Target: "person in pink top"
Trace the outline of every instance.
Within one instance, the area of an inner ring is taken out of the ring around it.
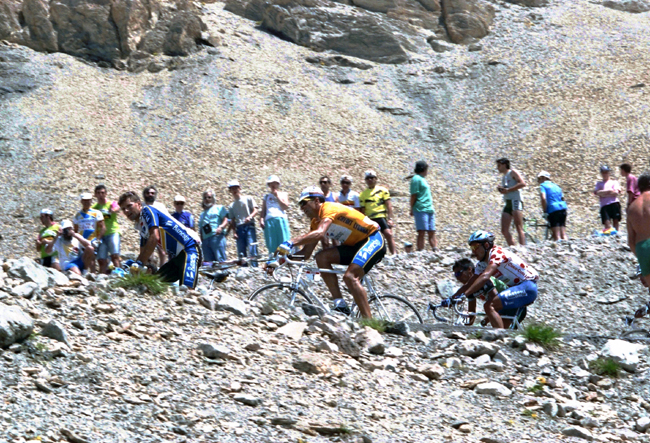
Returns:
[[[627,201],[627,209],[634,200],[640,196],[637,177],[631,174],[632,168],[630,164],[625,163],[620,165],[620,171],[622,176],[626,178],[626,190],[628,198]]]
[[[609,167],[604,165],[599,169],[603,180],[596,183],[594,194],[599,197],[600,205],[600,210],[601,220],[604,226],[604,231],[608,230],[613,226],[618,232],[619,224],[621,217],[621,206],[618,197],[621,191],[619,183],[611,178],[611,171]]]

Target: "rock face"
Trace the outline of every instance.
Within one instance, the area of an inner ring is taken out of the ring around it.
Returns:
[[[510,3],[530,7],[540,7],[545,6],[548,4],[548,0],[505,0]]]
[[[490,5],[479,1],[465,0],[442,0],[442,15],[449,38],[454,43],[471,43],[486,36],[493,21],[495,13],[494,8]]]
[[[8,272],[10,276],[18,278],[28,282],[35,282],[40,288],[44,288],[48,287],[49,281],[49,275],[45,267],[43,267],[27,257],[23,257],[15,262]]]
[[[641,13],[645,12],[650,11],[650,2],[643,0],[606,0],[603,2],[603,6],[613,9],[619,10],[632,13]]]
[[[62,52],[96,61],[107,61],[117,65],[117,60],[126,58],[137,50],[153,54],[157,53],[173,56],[185,56],[197,50],[197,43],[206,43],[208,39],[202,34],[206,27],[192,3],[185,0],[175,0],[170,3],[162,3],[157,0],[10,0],[0,5],[0,38],[45,52]]]
[[[29,336],[32,332],[34,326],[32,318],[26,314],[19,308],[15,306],[8,306],[0,302],[0,347],[6,347]]]

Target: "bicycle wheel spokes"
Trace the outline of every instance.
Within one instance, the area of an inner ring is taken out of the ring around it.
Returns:
[[[313,304],[308,295],[298,288],[296,288],[289,284],[283,283],[273,283],[261,287],[254,291],[247,299],[258,302],[262,306],[266,305],[275,310],[279,310],[287,312],[294,312],[298,311],[302,315],[302,304],[305,303]]]
[[[412,303],[401,297],[389,294],[372,296],[369,300],[372,316],[378,318],[392,322],[423,323],[421,315]]]

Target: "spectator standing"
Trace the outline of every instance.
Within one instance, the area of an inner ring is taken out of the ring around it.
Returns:
[[[372,170],[365,171],[364,179],[368,188],[361,192],[360,197],[361,212],[379,225],[381,232],[386,239],[388,248],[391,254],[395,254],[395,244],[392,231],[393,223],[393,214],[392,203],[390,199],[390,194],[388,189],[377,185],[378,178],[376,172]]]
[[[84,248],[84,253],[83,260],[88,271],[95,273],[96,269],[94,251],[99,245],[106,231],[103,214],[97,210],[91,208],[93,196],[88,191],[80,196],[82,208],[75,216],[73,220],[74,231],[81,234],[83,238],[91,242],[93,248]]]
[[[242,195],[241,190],[241,186],[237,180],[233,180],[228,183],[228,188],[233,198],[233,203],[229,206],[228,216],[235,231],[234,236],[237,241],[237,251],[239,256],[254,256],[258,255],[257,248],[257,239],[254,220],[259,211],[252,197],[248,195]],[[257,263],[253,262],[252,265],[257,267]]]
[[[46,248],[46,252],[49,254],[56,252],[60,266],[63,271],[69,271],[76,274],[81,275],[84,270],[89,268],[91,264],[94,264],[94,249],[90,242],[80,234],[74,231],[74,226],[72,222],[68,220],[64,220],[61,224],[61,229],[58,231],[56,240],[50,243]],[[86,257],[92,257],[92,261],[86,259]]]
[[[267,182],[270,192],[264,196],[262,208],[260,215],[260,224],[263,229],[266,243],[269,254],[274,254],[278,246],[291,238],[286,212],[289,207],[289,203],[288,194],[279,190],[281,183],[278,175],[272,175],[267,178]]]
[[[109,255],[115,268],[119,268],[121,263],[120,257],[121,235],[120,227],[117,221],[117,217],[120,209],[116,201],[107,202],[107,190],[105,185],[100,184],[95,187],[95,197],[98,201],[91,207],[102,214],[105,226],[105,232],[98,247],[97,253],[97,257],[99,265],[99,272],[108,274],[108,259]]]
[[[348,175],[345,175],[340,178],[341,191],[335,195],[335,201],[346,206],[351,207],[361,212],[361,207],[359,198],[359,194],[351,189],[352,181],[352,177]]]
[[[425,178],[428,173],[428,164],[423,160],[416,162],[412,179],[410,185],[410,215],[414,217],[417,234],[417,241],[416,246],[418,251],[424,250],[425,246],[425,234],[428,238],[428,241],[433,251],[437,250],[437,245],[435,221],[435,211],[433,206],[431,193],[429,185]]]
[[[551,181],[550,173],[546,171],[541,171],[537,177],[538,182],[540,186],[540,196],[542,209],[549,225],[552,231],[553,240],[567,240],[566,231],[567,206],[561,189],[558,185]]]
[[[513,220],[517,231],[519,244],[526,245],[525,234],[523,227],[523,202],[520,190],[527,186],[521,174],[517,171],[511,168],[510,161],[506,158],[501,158],[496,161],[498,171],[503,174],[501,186],[497,186],[497,190],[502,194],[505,204],[502,212],[501,223],[501,231],[508,245],[511,246],[515,244],[514,240],[510,232],[510,226]]]
[[[617,232],[621,218],[621,206],[618,197],[621,191],[619,183],[611,178],[611,171],[609,167],[605,165],[600,168],[602,180],[596,183],[594,194],[599,197],[601,221],[604,226],[603,231],[607,231],[613,226]]]
[[[325,201],[328,202],[336,202],[336,200],[333,192],[331,192],[331,187],[332,183],[330,178],[327,176],[322,176],[319,181],[319,184],[322,191],[325,196]]]
[[[40,264],[46,267],[51,267],[57,270],[61,270],[57,256],[56,251],[48,254],[46,250],[49,245],[55,241],[61,227],[53,221],[53,212],[49,209],[42,209],[40,213],[40,221],[44,227],[40,230],[35,243],[36,249],[40,254]]]
[[[625,163],[620,165],[620,171],[622,176],[626,178],[627,205],[628,208],[635,199],[639,197],[640,193],[637,177],[631,174],[632,168],[630,164]]]
[[[204,210],[201,214],[198,222],[199,232],[202,241],[203,259],[209,262],[215,261],[222,262],[227,260],[226,253],[226,231],[229,223],[228,214],[228,209],[222,205],[217,205],[215,201],[215,193],[210,189],[203,192],[202,199],[202,206]]]
[[[189,211],[185,210],[185,198],[180,195],[176,195],[173,202],[174,206],[175,212],[170,215],[174,218],[187,228],[194,229],[194,220],[192,215]]]

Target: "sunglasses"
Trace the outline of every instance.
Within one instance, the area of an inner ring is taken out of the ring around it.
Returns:
[[[183,205],[186,203],[182,202],[174,202],[175,205]]]
[[[342,181],[341,184],[351,185],[351,182],[347,181]]]
[[[372,180],[378,178],[376,177],[365,177],[365,180]]]
[[[474,243],[470,245],[470,247],[473,251],[479,248],[481,245],[477,243]]]
[[[306,199],[304,200],[299,203],[300,208],[302,208],[310,202],[314,200],[312,199]]]
[[[464,268],[458,271],[454,271],[452,272],[455,278],[458,279],[462,274],[464,272],[470,268]]]
[[[321,181],[318,183],[323,184],[330,184],[330,182],[328,181]]]

